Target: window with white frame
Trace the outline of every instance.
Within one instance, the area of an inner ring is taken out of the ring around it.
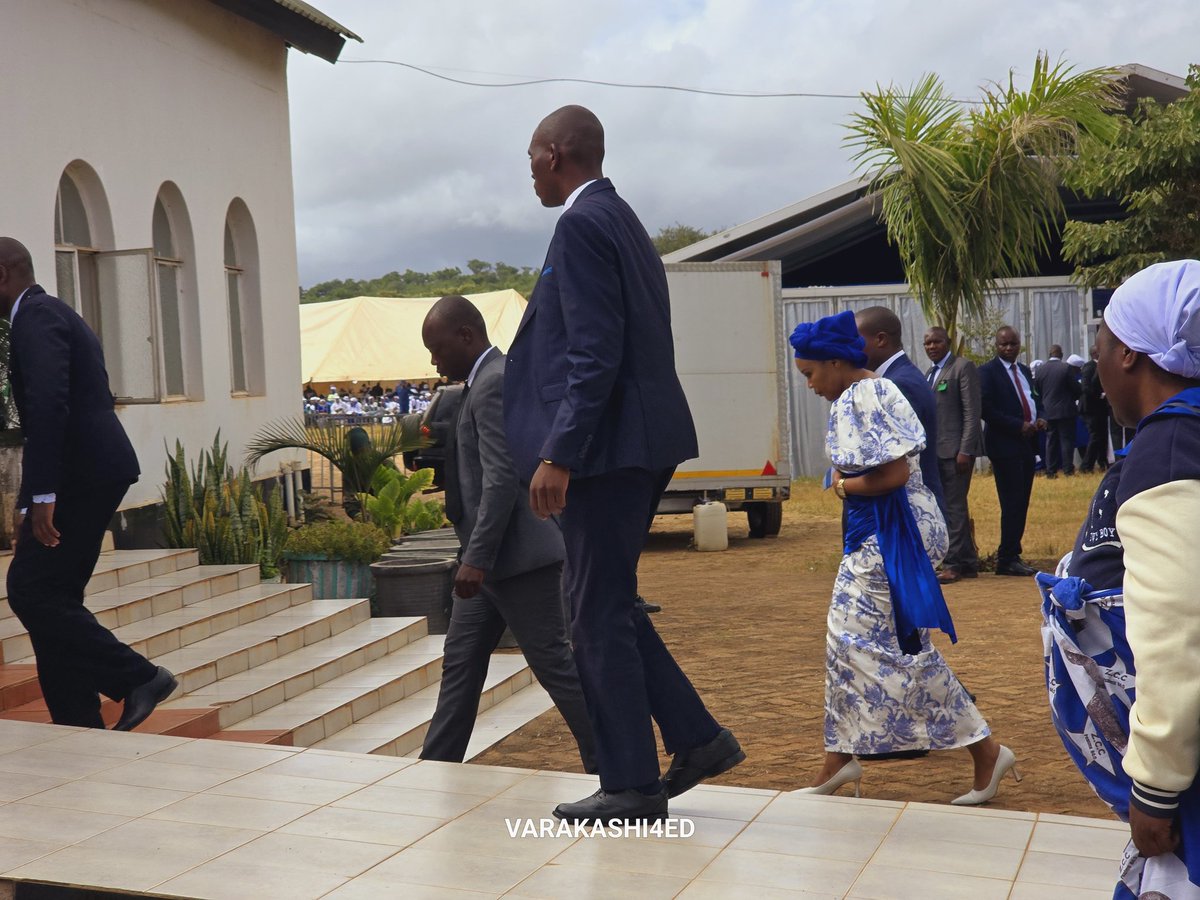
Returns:
[[[61,176],[56,196],[54,228],[55,234],[55,258],[58,296],[79,313],[98,335],[102,331],[96,262],[97,249],[94,242],[87,209],[79,186],[67,171]]]
[[[173,227],[161,194],[155,201],[152,225],[155,279],[157,289],[159,321],[159,356],[162,368],[161,389],[165,397],[186,397],[183,350],[183,275],[184,261],[179,253]]]
[[[265,371],[258,246],[255,227],[248,208],[242,198],[235,198],[230,204],[226,216],[224,234],[224,270],[229,331],[230,371],[230,390],[234,396],[265,394]]]
[[[248,393],[242,304],[244,292],[243,279],[245,270],[239,265],[237,249],[230,224],[227,218],[224,231],[224,264],[229,326],[231,366],[231,393]]]

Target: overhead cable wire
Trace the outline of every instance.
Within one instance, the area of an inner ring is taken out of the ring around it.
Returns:
[[[457,78],[434,71],[432,67],[424,67],[402,61],[377,59],[341,59],[338,64],[365,64],[398,66],[416,71],[438,79],[465,86],[491,88],[507,88],[556,83],[569,83],[628,89],[662,90],[722,97],[751,99],[802,98],[860,100],[862,95],[856,94],[813,92],[758,92],[721,90],[653,83],[634,83],[570,77],[539,77],[512,75],[500,76],[522,79],[517,81],[495,82],[484,82]],[[980,101],[957,100],[961,103],[976,103]],[[502,74],[478,72],[474,74]],[[449,71],[471,71],[450,69]]]

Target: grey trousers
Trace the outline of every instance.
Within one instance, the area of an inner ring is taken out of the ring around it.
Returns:
[[[953,568],[963,571],[979,571],[978,553],[971,532],[968,504],[968,496],[973,469],[961,475],[957,471],[956,460],[939,458],[938,462],[946,507],[949,548],[943,563],[943,568]]]
[[[495,650],[507,623],[540,685],[548,692],[574,736],[586,771],[596,772],[593,732],[563,618],[562,593],[562,562],[484,585],[479,595],[470,599],[455,598],[445,643],[442,678],[436,708],[420,755],[422,759],[463,762],[473,729],[491,654]]]

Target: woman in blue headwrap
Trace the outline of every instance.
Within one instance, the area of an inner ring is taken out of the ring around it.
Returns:
[[[866,357],[853,313],[848,311],[810,323],[800,323],[791,336],[797,367],[814,392],[832,402],[825,447],[833,463],[829,485],[846,504],[845,554],[838,571],[828,616],[824,765],[807,793],[828,794],[853,781],[857,796],[862,770],[854,755],[925,749],[969,748],[974,762],[974,783],[970,791],[952,801],[955,805],[978,805],[994,798],[1001,778],[1016,762],[1011,750],[999,744],[941,654],[929,643],[928,628],[941,628],[955,640],[953,625],[932,566],[947,552],[947,530],[933,494],[922,482],[918,458],[926,436],[913,408],[893,383],[866,369]]]

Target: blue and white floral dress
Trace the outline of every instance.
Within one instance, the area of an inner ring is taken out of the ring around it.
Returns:
[[[916,749],[952,749],[975,743],[991,732],[940,652],[931,645],[926,628],[919,630],[921,650],[913,656],[900,650],[889,585],[877,537],[872,536],[841,559],[828,616],[825,706],[825,749],[830,752],[867,754]],[[866,378],[850,386],[831,406],[826,450],[836,469],[852,475],[906,457],[910,473],[905,490],[926,552],[935,566],[948,551],[947,527],[932,492],[923,483],[918,457],[926,442],[925,431],[908,401],[892,382],[884,378]]]

